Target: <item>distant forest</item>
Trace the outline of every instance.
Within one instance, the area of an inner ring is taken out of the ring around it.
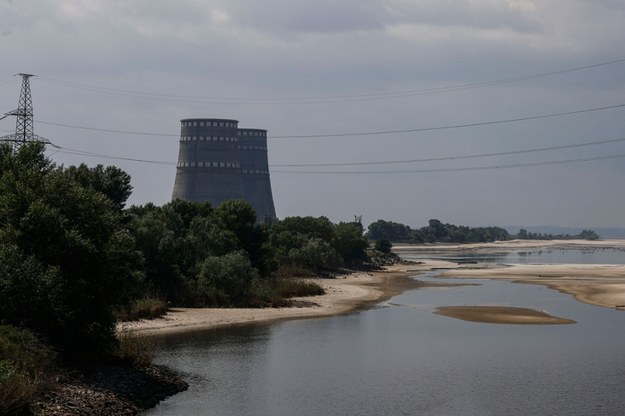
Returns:
[[[578,234],[574,235],[566,234],[556,234],[536,233],[521,229],[518,234],[510,234],[507,230],[500,227],[472,227],[443,223],[437,219],[430,219],[427,226],[415,229],[407,225],[381,219],[369,224],[367,236],[369,240],[387,240],[392,242],[415,243],[468,243],[502,241],[514,239],[534,239],[541,240],[564,239],[577,239],[596,240],[600,238],[598,234],[591,230],[583,230]]]

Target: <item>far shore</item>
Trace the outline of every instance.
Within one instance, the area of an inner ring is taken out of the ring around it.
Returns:
[[[593,249],[612,248],[625,249],[625,239],[599,240],[583,240],[579,239],[563,240],[526,240],[514,239],[516,240],[498,241],[487,243],[475,243],[457,244],[453,243],[413,244],[402,244],[400,243],[393,245],[393,251],[401,255],[402,252],[409,251],[431,252],[448,251],[504,251],[522,249],[533,249],[584,248]]]
[[[450,286],[457,285],[451,282],[452,278],[498,279],[531,284],[540,284],[573,296],[579,301],[598,306],[625,310],[625,264],[601,265],[560,264],[546,265],[506,265],[478,267],[439,260],[423,260],[413,264],[402,264],[387,267],[380,271],[366,272],[357,272],[329,279],[313,279],[327,291],[324,295],[294,299],[297,307],[277,308],[173,308],[162,318],[118,324],[119,331],[128,331],[141,336],[163,335],[258,323],[268,323],[280,320],[325,317],[343,314],[365,308],[388,299],[408,289],[444,284],[431,284],[408,278],[433,269],[443,271],[439,277],[450,278]],[[474,251],[484,252],[529,249],[586,248],[590,249],[613,248],[625,249],[625,240],[602,240],[596,241],[574,240],[512,240],[492,243],[453,244],[397,245],[392,248],[399,254],[409,251],[419,251],[425,254],[437,254],[445,252]],[[510,323],[528,323],[527,313],[523,312],[515,322],[514,311],[503,311],[504,307],[499,314],[497,309],[488,310],[488,322],[506,320]],[[475,310],[453,311],[467,317],[474,315]],[[534,319],[538,321],[545,318],[535,315]],[[475,308],[484,308],[476,304]]]

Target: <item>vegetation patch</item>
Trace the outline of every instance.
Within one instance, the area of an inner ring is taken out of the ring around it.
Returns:
[[[48,373],[54,366],[56,354],[48,347],[41,343],[37,337],[28,330],[18,329],[10,326],[2,325],[0,329],[0,415],[17,413],[26,408],[39,396],[48,383],[49,377]]]
[[[122,330],[118,334],[119,345],[115,354],[116,356],[133,364],[134,365],[145,367],[151,364],[153,357],[151,353],[151,346],[147,337],[140,337],[128,330]]]
[[[158,318],[166,314],[168,310],[168,306],[167,302],[159,299],[147,298],[136,300],[129,308],[124,308],[115,312],[118,321],[135,321],[143,319],[151,319]]]
[[[281,297],[286,298],[312,296],[316,296],[325,294],[325,290],[317,283],[301,279],[292,278],[290,279],[280,279],[277,283],[275,289],[276,293]]]

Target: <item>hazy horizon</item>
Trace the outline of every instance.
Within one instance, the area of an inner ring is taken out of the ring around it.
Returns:
[[[273,192],[278,217],[301,215],[326,216],[334,221],[349,221],[361,214],[366,225],[380,218],[421,227],[431,218],[462,225],[549,224],[562,227],[625,227],[623,180],[625,172],[625,54],[621,43],[625,36],[625,2],[616,0],[501,1],[467,0],[453,2],[396,0],[339,2],[187,0],[173,1],[35,0],[28,2],[0,1],[0,43],[5,57],[0,76],[0,113],[16,108],[20,89],[19,71],[30,73],[36,132],[62,148],[49,147],[47,153],[57,164],[115,164],[132,175],[133,192],[129,204],[166,203],[172,196],[181,119],[195,117],[237,119],[241,127],[267,128]],[[0,121],[0,136],[12,132],[16,121],[10,117]]]

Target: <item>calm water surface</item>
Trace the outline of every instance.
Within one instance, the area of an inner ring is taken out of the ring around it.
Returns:
[[[155,415],[625,415],[625,312],[582,304],[568,296],[543,287],[496,281],[460,280],[481,285],[449,288],[430,288],[406,292],[373,309],[337,317],[283,322],[276,324],[181,335],[156,340],[156,361],[181,371],[191,386],[189,390],[168,399],[146,414]],[[528,326],[471,323],[432,314],[433,307],[466,304],[522,306],[534,308],[578,321],[574,325]],[[600,259],[579,252],[578,261],[571,261],[572,251],[566,250],[566,255],[532,253],[534,263],[624,263],[624,253],[600,251]],[[418,278],[435,279],[435,273]]]

